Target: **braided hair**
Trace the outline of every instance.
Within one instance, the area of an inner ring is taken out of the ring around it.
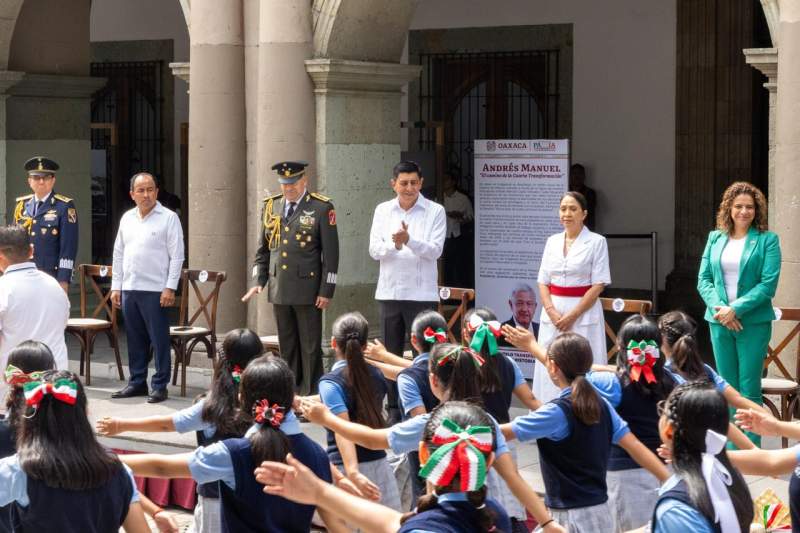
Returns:
[[[711,524],[715,524],[715,513],[702,472],[702,456],[706,448],[706,431],[711,430],[723,435],[727,434],[729,420],[728,405],[724,397],[707,382],[694,381],[685,383],[676,387],[666,401],[663,416],[673,429],[672,453],[672,466],[676,474],[682,478],[686,485],[690,499],[695,508],[703,514]],[[731,476],[732,482],[728,489],[738,520],[743,532],[747,532],[753,517],[753,503],[747,486],[742,476],[729,461],[725,448],[716,457],[727,469]]]
[[[671,351],[672,369],[688,380],[708,380],[696,337],[696,323],[692,317],[682,311],[676,310],[665,314],[659,319],[658,324],[665,344]]]

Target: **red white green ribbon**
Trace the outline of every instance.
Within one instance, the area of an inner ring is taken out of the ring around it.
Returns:
[[[5,382],[9,385],[14,386],[20,385],[32,381],[40,381],[43,372],[39,371],[33,372],[29,374],[24,372],[16,366],[9,364],[5,370],[4,375]]]
[[[432,444],[439,446],[432,454],[420,471],[420,476],[431,482],[435,486],[440,487],[449,486],[455,475],[459,473],[460,491],[465,492],[479,490],[485,483],[487,469],[485,455],[492,451],[492,437],[491,428],[487,426],[468,426],[465,430],[450,419],[444,419],[435,432],[432,440]]]
[[[452,361],[454,362],[459,357],[460,353],[465,352],[469,354],[477,368],[479,368],[486,362],[481,355],[470,348],[459,346],[455,346],[439,358],[437,362],[438,366],[443,366]]]
[[[477,314],[473,314],[466,327],[473,337],[470,343],[470,348],[476,352],[480,352],[484,344],[487,344],[490,356],[497,355],[498,351],[497,339],[501,334],[501,325],[497,320],[490,321],[486,321]]]
[[[31,381],[23,384],[23,388],[26,404],[37,409],[45,395],[51,395],[56,399],[64,403],[71,405],[75,405],[77,398],[77,385],[73,380],[66,378],[61,378],[53,382]]]
[[[633,381],[639,381],[643,374],[648,383],[653,383],[657,381],[652,369],[656,361],[660,356],[660,352],[658,346],[654,340],[646,340],[638,341],[630,340],[627,347],[627,358],[630,368],[630,376]]]
[[[234,365],[231,371],[232,378],[233,380],[236,384],[240,383],[242,371],[241,367],[238,365]]]
[[[285,409],[277,404],[270,405],[268,399],[263,399],[254,403],[253,411],[255,422],[259,424],[269,423],[273,427],[278,428],[281,424],[285,415]]]
[[[424,340],[429,343],[443,343],[447,341],[447,338],[445,330],[440,328],[434,331],[430,326],[423,331]]]

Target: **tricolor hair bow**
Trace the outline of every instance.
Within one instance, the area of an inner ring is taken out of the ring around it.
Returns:
[[[77,383],[71,379],[67,378],[58,378],[54,382],[36,381],[30,381],[23,384],[23,390],[27,406],[37,409],[45,395],[51,395],[57,400],[70,405],[75,405],[77,400]]]
[[[241,379],[242,371],[241,367],[238,365],[234,365],[231,371],[231,375],[233,380],[236,384],[239,384]]]
[[[254,403],[253,412],[255,422],[259,424],[269,423],[272,427],[277,428],[281,425],[285,415],[285,409],[277,404],[270,405],[268,399],[263,399]]]
[[[465,352],[469,354],[477,368],[480,368],[485,362],[482,356],[478,353],[471,349],[460,346],[454,346],[438,359],[437,363],[439,366],[443,366],[451,361],[456,361],[461,352]]]
[[[437,487],[449,486],[457,472],[460,477],[460,488],[462,492],[475,491],[481,488],[485,483],[487,469],[485,455],[491,452],[493,440],[491,428],[487,426],[468,426],[465,430],[450,419],[444,419],[433,435],[432,443],[439,446],[432,454],[420,471],[420,476],[425,478]]]
[[[447,341],[447,336],[445,331],[442,327],[434,331],[429,325],[423,332],[423,336],[425,341],[429,343],[443,343]]]
[[[477,352],[480,352],[484,344],[487,344],[490,355],[495,356],[498,352],[497,338],[501,336],[501,325],[497,320],[486,321],[476,313],[471,316],[467,326],[468,331],[471,333],[472,337],[470,344],[470,348]]]
[[[39,371],[28,373],[30,374],[24,372],[16,366],[9,364],[5,370],[4,375],[5,382],[11,386],[18,386],[33,381],[40,381],[43,372]]]
[[[642,374],[648,383],[653,383],[657,381],[652,369],[655,363],[660,356],[660,352],[658,346],[654,340],[646,340],[638,341],[630,340],[627,347],[627,359],[630,366],[630,376],[633,381],[639,381]]]

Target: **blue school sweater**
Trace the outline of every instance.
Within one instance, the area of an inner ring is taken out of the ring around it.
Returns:
[[[481,531],[477,528],[478,518],[478,510],[466,500],[466,493],[451,493],[440,496],[436,505],[425,511],[409,518],[399,529],[397,533],[410,533],[416,531],[429,531],[439,533],[468,533]],[[487,498],[484,503],[494,515],[494,525],[496,533],[511,533],[511,525],[509,517],[503,508],[495,501]]]

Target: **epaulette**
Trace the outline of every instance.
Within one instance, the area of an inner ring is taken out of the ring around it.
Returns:
[[[20,201],[26,201],[33,197],[33,194],[30,194],[19,197],[17,197],[15,201],[19,202]]]
[[[270,200],[275,200],[281,197],[283,193],[279,193],[277,194],[265,197],[262,201],[266,202]]]
[[[311,196],[316,199],[320,200],[324,202],[330,202],[331,200],[330,198],[319,193],[315,192],[311,192],[310,195]]]
[[[68,203],[73,201],[74,200],[70,198],[60,194],[55,194],[54,197],[59,200],[63,202]]]

